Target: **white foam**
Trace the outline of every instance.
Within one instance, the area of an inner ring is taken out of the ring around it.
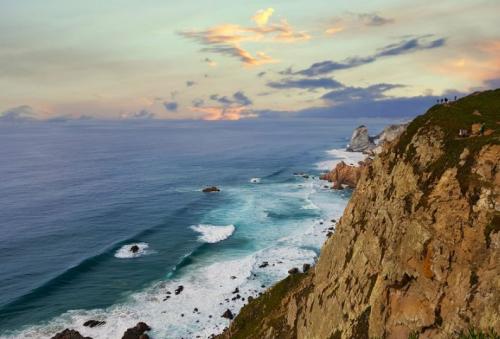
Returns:
[[[204,224],[198,224],[200,225],[191,226],[191,229],[201,234],[198,238],[199,242],[212,243],[216,243],[224,240],[228,238],[232,235],[235,230],[235,225],[219,226]]]
[[[259,183],[261,182],[261,178],[257,178],[258,177],[254,178],[251,178],[250,181],[252,183]]]
[[[123,246],[119,249],[116,252],[114,256],[117,258],[123,259],[134,258],[138,257],[152,253],[149,249],[149,245],[148,243],[140,242],[142,243],[137,243],[127,244]],[[139,248],[137,252],[132,252],[131,249],[133,246],[137,246]]]
[[[317,258],[317,253],[324,241],[329,228],[334,226],[329,220],[339,218],[347,202],[344,191],[336,192],[321,190],[323,183],[318,179],[305,181],[303,187],[297,188],[295,183],[277,183],[259,186],[259,190],[246,188],[248,194],[242,194],[242,188],[228,188],[225,194],[230,194],[238,204],[220,214],[216,211],[207,216],[209,220],[225,218],[222,223],[239,223],[250,215],[257,224],[266,225],[265,211],[280,211],[289,204],[289,200],[315,207],[314,216],[308,219],[288,220],[285,228],[276,221],[271,221],[274,227],[263,227],[257,230],[240,227],[240,231],[249,238],[259,238],[260,246],[253,253],[233,251],[230,257],[223,253],[206,258],[199,258],[188,266],[175,271],[163,281],[154,284],[141,292],[131,294],[127,299],[106,309],[82,310],[69,311],[44,325],[34,326],[17,333],[13,338],[49,338],[66,327],[78,330],[82,335],[96,338],[120,338],[125,330],[142,320],[152,327],[151,336],[156,338],[207,337],[221,332],[230,322],[220,316],[229,308],[235,315],[247,301],[249,296],[256,296],[265,289],[288,275],[288,270],[293,267],[301,268],[304,263],[312,264]],[[235,225],[220,226],[201,224],[190,227],[199,234],[198,240],[202,242],[215,243],[231,237],[235,230]],[[84,327],[83,323],[90,319],[106,321],[104,325],[92,328]],[[240,299],[232,300],[235,288],[239,289]],[[185,288],[178,296],[174,291],[180,284]],[[260,267],[265,260],[269,264],[265,267]],[[126,255],[133,244],[128,244]],[[193,312],[195,307],[200,312]]]
[[[324,160],[317,163],[316,164],[317,169],[322,170],[332,170],[336,165],[342,161],[348,164],[352,165],[357,166],[359,162],[366,159],[366,155],[361,152],[349,152],[342,149],[333,149],[327,151],[327,159]]]

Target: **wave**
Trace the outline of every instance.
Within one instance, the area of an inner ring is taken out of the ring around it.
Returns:
[[[216,243],[224,240],[230,237],[234,233],[235,229],[235,225],[220,226],[205,224],[198,224],[200,225],[191,226],[191,229],[201,234],[198,238],[199,242],[212,243]]]
[[[252,183],[259,183],[261,182],[261,178],[257,178],[258,177],[254,178],[251,178],[250,181]]]
[[[150,244],[142,242],[140,243],[133,243],[124,245],[119,249],[116,252],[114,256],[121,259],[134,258],[138,257],[152,253],[152,252],[148,250]],[[136,251],[133,251],[134,246],[136,249]]]
[[[333,149],[326,151],[328,157],[324,160],[316,163],[316,168],[320,170],[329,170],[333,169],[336,165],[342,161],[348,164],[357,166],[358,162],[365,160],[366,155],[361,152],[349,152],[343,149]]]

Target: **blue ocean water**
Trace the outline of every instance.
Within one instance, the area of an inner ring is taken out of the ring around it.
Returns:
[[[69,326],[92,338],[119,338],[125,329],[143,320],[153,327],[154,338],[205,337],[222,329],[228,322],[219,316],[228,308],[236,312],[245,303],[242,299],[232,300],[232,292],[237,286],[243,298],[253,295],[285,276],[289,268],[315,262],[331,219],[340,216],[350,194],[349,190],[338,192],[325,189],[317,177],[326,161],[335,160],[336,152],[328,154],[327,150],[344,148],[354,128],[364,122],[374,134],[390,122],[383,120],[285,119],[227,122],[175,121],[136,121],[132,122],[72,121],[61,123],[36,123],[0,124],[0,337],[45,338]],[[107,324],[91,329],[82,326],[87,319],[103,319]],[[201,188],[213,185],[220,187],[220,193],[201,193]],[[140,250],[135,256],[129,250],[133,244],[139,244]],[[178,296],[173,293],[179,284],[185,288]],[[311,177],[296,176],[295,172],[307,172]],[[265,260],[268,267],[260,267]]]

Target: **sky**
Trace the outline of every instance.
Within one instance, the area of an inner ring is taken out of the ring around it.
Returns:
[[[184,119],[229,120],[295,116],[319,116],[324,117],[414,115],[443,96],[463,95],[472,91],[500,87],[500,0],[443,0],[439,1],[353,0],[286,0],[266,1],[192,0],[182,1],[160,0],[74,0],[0,0],[0,119],[50,119],[73,118],[126,119]]]

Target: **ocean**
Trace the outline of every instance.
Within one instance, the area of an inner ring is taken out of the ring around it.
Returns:
[[[152,327],[152,338],[205,338],[222,330],[230,321],[220,316],[228,309],[236,313],[250,296],[254,296],[287,275],[288,269],[316,261],[332,219],[339,219],[351,194],[351,190],[331,191],[317,177],[340,160],[356,162],[360,154],[343,152],[353,129],[364,122],[374,135],[391,121],[376,119],[292,119],[270,120],[261,119],[229,122],[177,121],[87,121],[0,123],[0,338],[48,338],[67,327],[94,338],[120,338],[125,330],[142,320]],[[82,326],[89,319],[105,321],[104,325],[92,328]],[[222,190],[217,193],[201,193],[202,188],[215,185]],[[129,250],[134,244],[140,248],[135,254]],[[233,300],[236,287],[242,298]],[[182,293],[174,293],[179,286],[183,286]]]

